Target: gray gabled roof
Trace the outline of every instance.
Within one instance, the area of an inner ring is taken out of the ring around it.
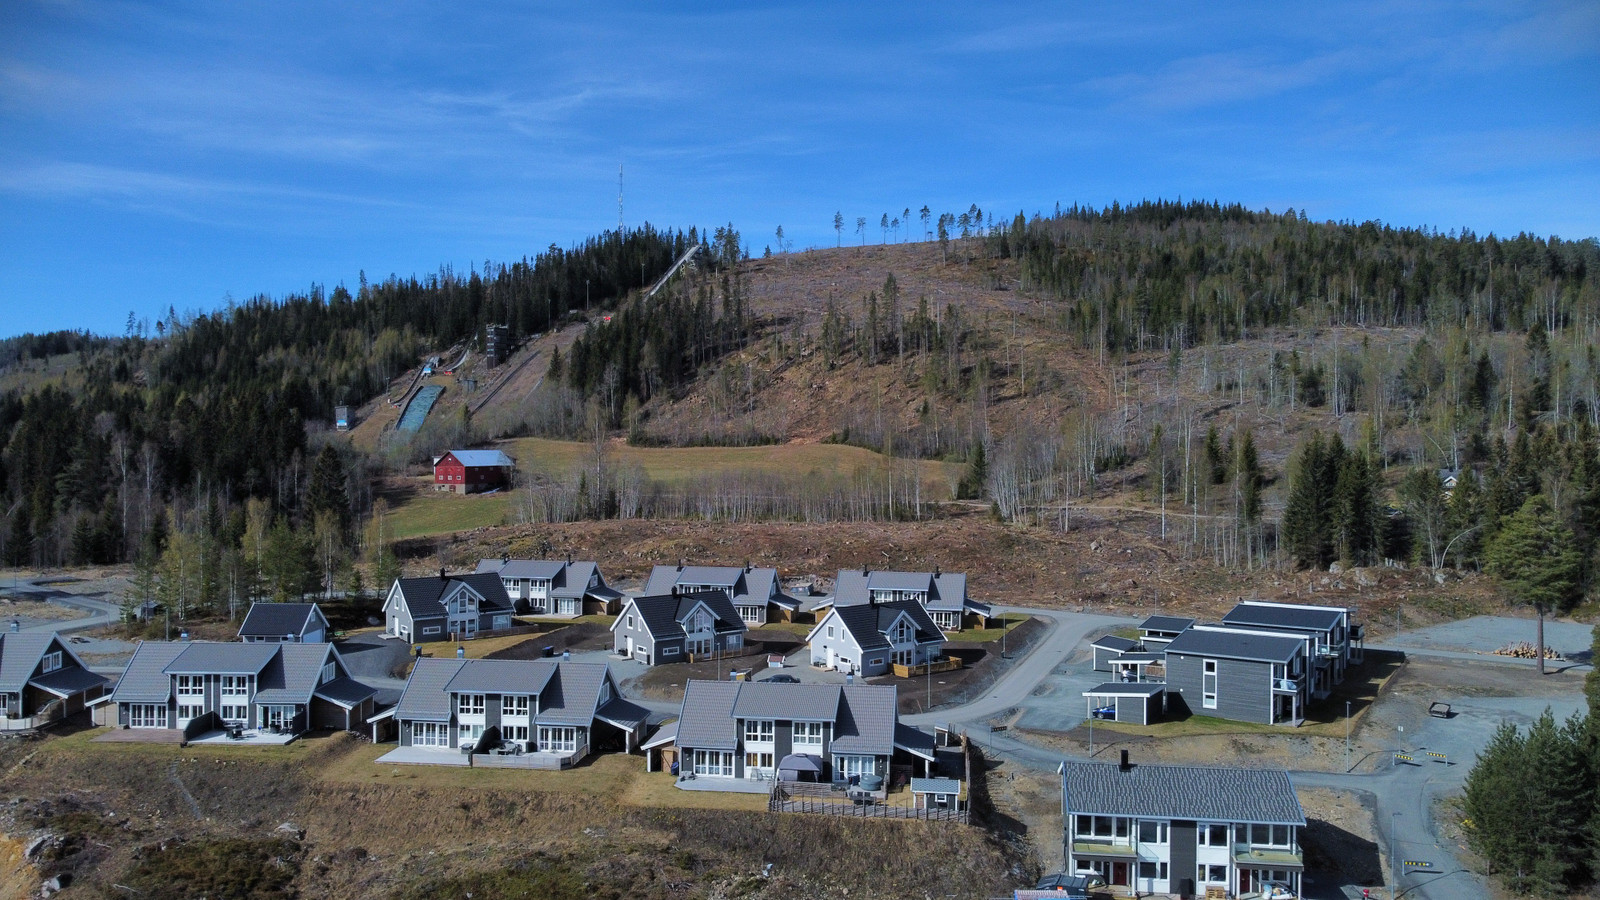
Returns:
[[[1343,610],[1329,608],[1287,604],[1271,604],[1244,602],[1237,605],[1223,617],[1222,624],[1321,632],[1332,631],[1346,614]]]
[[[621,697],[614,697],[595,712],[595,718],[621,728],[632,731],[638,729],[648,721],[650,711]]]
[[[629,603],[637,610],[650,634],[656,639],[683,638],[686,633],[682,625],[697,605],[704,604],[716,619],[714,627],[717,633],[741,632],[748,630],[731,601],[720,591],[713,590],[676,595],[668,594],[635,597]],[[613,630],[624,620],[620,615],[618,622],[613,624]]]
[[[833,613],[863,651],[890,649],[891,643],[885,636],[902,615],[909,617],[918,643],[940,642],[944,640],[943,632],[935,625],[924,608],[914,601],[895,601],[883,603],[835,607]]]
[[[543,691],[555,673],[558,661],[550,659],[515,660],[469,659],[441,689],[447,693],[486,693],[537,696]]]
[[[557,672],[542,697],[537,718],[539,723],[590,726],[598,712],[600,689],[608,675],[608,665],[603,663],[577,663],[563,660],[557,664]]]
[[[52,672],[31,679],[27,684],[59,697],[68,697],[108,683],[110,680],[81,666],[65,666]]]
[[[910,781],[910,789],[912,793],[959,794],[961,789],[961,781],[947,778],[929,778],[913,777]]]
[[[1144,631],[1151,631],[1176,633],[1184,631],[1193,626],[1197,620],[1191,618],[1161,615],[1152,615],[1142,622],[1139,627]]]
[[[280,638],[289,634],[300,636],[310,629],[312,620],[316,618],[326,627],[326,620],[316,603],[279,603],[254,601],[238,632],[240,637],[261,637]]]
[[[833,721],[838,714],[840,686],[835,684],[790,684],[767,682],[746,682],[741,685],[731,715],[737,719],[774,719],[812,721]]]
[[[277,653],[261,673],[253,703],[287,703],[302,704],[309,703],[320,682],[323,665],[338,658],[338,653],[330,643],[283,643],[244,646],[261,646],[273,648]],[[335,668],[336,673],[343,670],[342,665]]]
[[[641,744],[641,749],[647,750],[676,743],[678,732],[678,720],[674,719],[660,725],[649,739]]]
[[[1134,764],[1124,771],[1115,763],[1063,762],[1064,809],[1070,814],[1090,814],[1188,820],[1276,824],[1305,826],[1305,818],[1286,770],[1277,769],[1233,768]]]
[[[677,744],[681,747],[696,749],[736,750],[738,746],[737,724],[731,713],[743,683],[737,682],[707,681],[690,679],[686,684],[677,730]]]
[[[841,687],[841,702],[833,739],[830,745],[832,752],[891,755],[894,749],[897,720],[897,691],[895,686],[852,684]]]
[[[479,611],[512,611],[512,603],[498,574],[479,572],[446,576],[430,576],[397,579],[402,598],[413,620],[445,617],[446,613],[440,599],[453,593],[458,585],[465,584],[483,598]]]
[[[341,676],[329,682],[319,685],[314,692],[315,697],[321,698],[347,709],[353,708],[369,697],[377,693],[376,689],[351,678]]]
[[[7,632],[0,635],[0,692],[20,692],[29,681],[52,644],[60,644],[56,632]],[[63,650],[63,666],[70,659],[81,667],[81,661],[62,643],[58,649]]]
[[[896,722],[894,744],[896,749],[900,749],[930,761],[936,761],[937,748],[934,736],[927,733],[916,727]]]
[[[798,607],[798,601],[782,592],[778,582],[777,569],[760,567],[685,566],[681,567],[657,565],[653,568],[643,591],[645,595],[670,594],[673,588],[682,585],[726,588],[734,604],[747,606],[773,603],[791,610]]]
[[[1284,635],[1209,630],[1203,626],[1183,632],[1164,648],[1168,655],[1187,655],[1282,663],[1288,662],[1301,652],[1305,644],[1301,639]]]
[[[492,573],[504,578],[553,580],[568,564],[564,561],[517,559],[479,559],[475,574]]]
[[[417,658],[396,707],[395,720],[448,721],[452,712],[451,695],[445,691],[445,687],[464,665],[466,660],[423,658]]]
[[[113,695],[114,702],[163,703],[170,699],[172,687],[170,676],[165,673],[165,668],[192,645],[186,643],[144,641],[139,643],[117,682]]]
[[[834,605],[840,607],[870,603],[872,590],[921,591],[927,596],[926,607],[931,610],[946,612],[967,609],[987,614],[988,606],[970,601],[967,596],[966,577],[965,573],[946,573],[878,571],[840,570],[835,582]]]
[[[1107,634],[1095,640],[1092,646],[1124,653],[1136,650],[1139,646],[1138,642],[1111,634]]]
[[[276,655],[279,645],[224,642],[191,642],[180,645],[185,648],[163,670],[169,675],[180,674],[196,675],[217,674],[258,675]]]

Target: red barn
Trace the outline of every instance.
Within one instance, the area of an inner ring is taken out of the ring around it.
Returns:
[[[459,493],[472,493],[509,486],[514,461],[500,450],[452,450],[434,460],[435,490]]]

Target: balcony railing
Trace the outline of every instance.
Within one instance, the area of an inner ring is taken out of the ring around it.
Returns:
[[[1303,683],[1303,679],[1278,678],[1273,680],[1273,691],[1296,693],[1300,691]]]

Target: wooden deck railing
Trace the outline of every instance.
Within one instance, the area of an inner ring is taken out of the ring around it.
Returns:
[[[899,664],[893,664],[892,669],[895,676],[905,678],[930,674],[930,667],[932,673],[942,673],[956,670],[961,668],[963,664],[961,658],[950,656],[941,660],[910,666]]]

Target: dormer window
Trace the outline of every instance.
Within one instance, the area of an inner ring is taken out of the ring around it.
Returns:
[[[337,668],[336,663],[330,661],[322,667],[321,678],[321,683],[326,684],[337,678]]]
[[[63,656],[61,651],[55,651],[44,655],[42,662],[42,673],[48,673],[53,672],[61,668]]]

